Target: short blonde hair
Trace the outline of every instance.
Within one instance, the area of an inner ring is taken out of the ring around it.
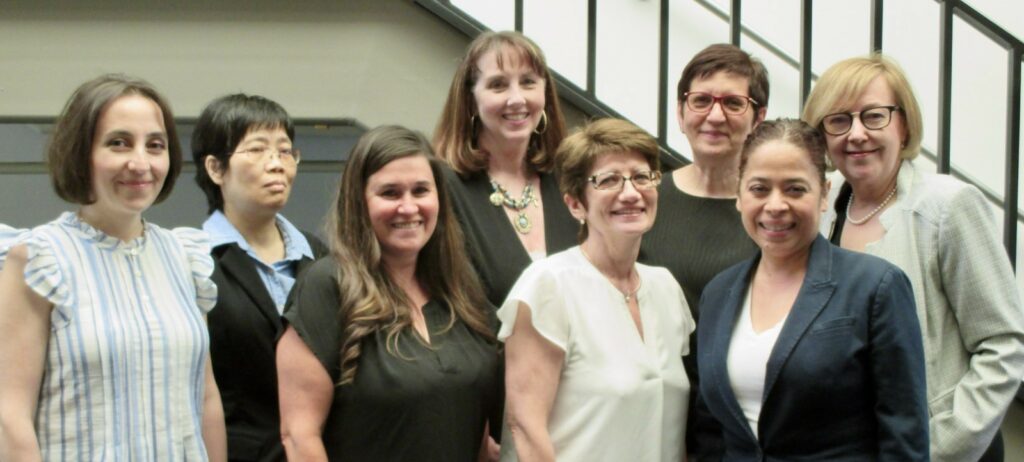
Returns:
[[[560,192],[577,200],[586,205],[585,192],[593,166],[597,159],[604,155],[614,153],[635,152],[643,156],[652,171],[660,171],[659,147],[656,139],[642,129],[627,121],[619,119],[607,118],[594,121],[578,129],[563,140],[554,156],[555,173],[558,178]],[[583,243],[588,234],[586,224],[582,224],[577,238]]]
[[[819,127],[824,117],[835,112],[849,110],[848,104],[858,98],[868,85],[878,76],[883,76],[896,97],[895,104],[900,107],[905,121],[906,137],[900,152],[900,159],[914,159],[920,150],[923,133],[923,123],[919,105],[911,87],[903,71],[895,61],[879,53],[864,57],[849,58],[834,64],[822,74],[809,96],[804,107],[803,120],[813,127]]]

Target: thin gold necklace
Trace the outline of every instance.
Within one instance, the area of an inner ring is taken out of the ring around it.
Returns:
[[[614,280],[598,267],[598,266],[582,247],[580,245],[580,251],[587,261],[618,291],[624,296],[625,303],[628,305],[633,298],[638,292],[642,284],[642,279],[640,279],[638,272],[636,272],[635,263],[629,275],[637,274],[637,283],[633,289],[624,291],[615,284]]]

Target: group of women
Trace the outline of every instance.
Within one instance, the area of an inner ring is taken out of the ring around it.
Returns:
[[[214,100],[200,115],[191,143],[197,183],[206,195],[210,214],[201,232],[185,228],[166,230],[141,218],[147,208],[170,195],[183,158],[169,104],[149,84],[126,76],[104,75],[77,88],[56,125],[47,160],[57,195],[80,207],[30,231],[0,227],[0,331],[0,460],[644,460],[1002,460],[998,426],[1024,371],[1024,316],[1007,258],[990,226],[991,214],[977,190],[947,177],[924,173],[910,161],[920,148],[922,117],[908,83],[896,65],[882,56],[845,60],[823,73],[806,106],[803,120],[766,120],[768,88],[765,67],[737,47],[714,44],[689,62],[679,83],[677,117],[693,151],[693,164],[662,176],[657,143],[649,134],[622,119],[597,120],[566,136],[557,93],[540,48],[519,33],[485,33],[472,42],[455,76],[433,142],[401,126],[381,126],[364,133],[348,157],[323,242],[282,217],[301,157],[291,120],[280,104],[242,93]],[[831,184],[825,173],[830,162],[843,175]]]

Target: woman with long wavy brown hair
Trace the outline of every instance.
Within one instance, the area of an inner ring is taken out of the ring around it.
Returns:
[[[284,315],[288,326],[278,345],[277,355],[283,441],[289,460],[476,460],[485,439],[486,421],[500,411],[500,365],[485,296],[462,248],[462,233],[454,217],[442,179],[441,166],[424,137],[402,127],[384,126],[365,133],[353,149],[345,170],[330,224],[331,256],[318,261],[303,275],[292,292]]]
[[[565,128],[554,81],[540,47],[518,32],[485,32],[472,41],[455,74],[434,138],[437,154],[452,167],[445,175],[456,214],[466,235],[466,245],[490,302],[499,307],[520,274],[531,262],[574,245],[577,225],[563,202],[552,170],[554,166],[553,155],[564,135]]]

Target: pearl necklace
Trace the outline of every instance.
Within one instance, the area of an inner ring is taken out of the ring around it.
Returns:
[[[624,296],[624,302],[628,305],[633,298],[638,292],[642,284],[642,280],[639,278],[639,274],[637,272],[637,282],[635,287],[631,290],[624,291],[618,287],[608,275],[598,267],[588,254],[584,251],[582,246],[580,246],[580,251],[585,258],[594,268],[598,270],[601,275],[618,291]],[[635,273],[635,265],[633,269]]]
[[[896,193],[897,189],[895,185],[887,196],[878,206],[862,219],[857,220],[852,217],[850,213],[851,206],[854,201],[854,195],[851,190],[851,195],[846,207],[846,220],[853,225],[861,225],[865,223],[878,213],[892,200]]]

